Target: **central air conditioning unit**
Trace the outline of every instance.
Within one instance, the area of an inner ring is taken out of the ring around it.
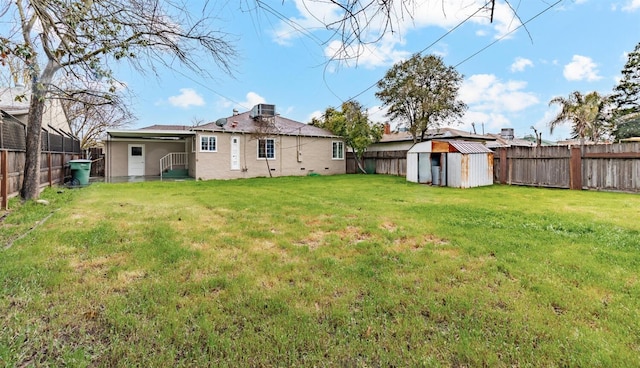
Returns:
[[[269,104],[258,104],[253,107],[250,114],[250,117],[256,119],[254,118],[265,117],[272,117],[276,116],[275,105]]]

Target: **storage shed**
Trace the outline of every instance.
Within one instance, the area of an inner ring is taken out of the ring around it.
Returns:
[[[429,140],[414,145],[407,153],[407,180],[412,182],[460,188],[464,188],[493,185],[493,152],[480,142],[456,141],[443,141]]]

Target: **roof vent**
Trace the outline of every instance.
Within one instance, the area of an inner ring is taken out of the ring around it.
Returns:
[[[253,107],[250,114],[251,118],[257,118],[274,117],[276,114],[275,109],[275,105],[269,104],[258,104]]]

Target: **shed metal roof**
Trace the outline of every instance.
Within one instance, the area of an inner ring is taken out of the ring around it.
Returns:
[[[464,154],[487,153],[493,152],[483,144],[478,142],[456,141],[449,141],[448,143],[453,147],[459,152]]]
[[[493,152],[482,143],[478,142],[474,142],[454,140],[442,141],[438,140],[437,142],[445,142],[450,145],[449,152],[457,152],[464,154],[493,153]],[[432,152],[432,146],[434,141],[425,141],[415,144],[407,153]],[[451,146],[454,149],[451,151]]]

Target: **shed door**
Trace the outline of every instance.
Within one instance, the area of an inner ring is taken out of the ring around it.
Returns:
[[[231,170],[240,170],[240,157],[239,138],[234,136],[232,137],[231,138],[231,148],[230,152],[231,156]]]
[[[144,144],[128,144],[128,176],[145,176],[145,148]]]

